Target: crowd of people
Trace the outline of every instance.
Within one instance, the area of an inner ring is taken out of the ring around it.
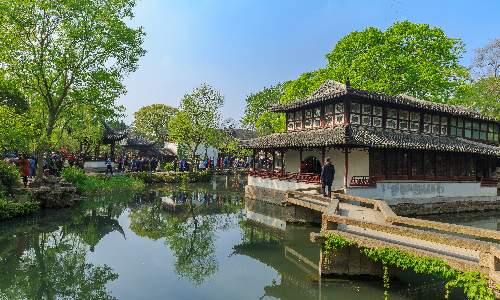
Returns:
[[[97,158],[97,161],[106,161],[106,173],[116,171],[121,172],[157,172],[161,170],[160,168],[165,166],[166,162],[156,158],[123,156],[114,158],[110,158],[105,152],[102,157]],[[211,168],[251,168],[254,162],[252,157],[247,158],[229,157],[231,156],[217,159],[208,158],[204,160],[195,160],[193,164],[185,158],[175,159],[172,163],[172,170],[178,172],[189,172],[190,170],[196,172],[202,172]],[[84,162],[83,157],[62,152],[58,153],[53,152],[43,155],[43,168],[45,176],[53,176],[60,177],[63,169],[68,166],[84,169]],[[3,158],[6,163],[20,168],[21,175],[26,186],[28,178],[34,178],[38,167],[38,156],[18,153],[14,154],[7,153]],[[273,163],[271,159],[265,159],[261,157],[255,161],[256,167],[261,168],[266,167],[271,168]],[[90,161],[95,160],[91,157],[86,157],[85,161]]]

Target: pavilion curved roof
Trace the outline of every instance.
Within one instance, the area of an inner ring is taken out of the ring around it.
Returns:
[[[451,105],[423,100],[402,94],[395,96],[349,87],[344,84],[331,80],[326,80],[320,87],[309,96],[293,101],[273,105],[270,110],[272,112],[286,112],[291,111],[305,107],[309,107],[315,104],[319,104],[335,98],[340,98],[348,96],[356,96],[369,99],[378,100],[384,102],[401,105],[405,105],[411,107],[445,113],[453,115],[467,117],[500,123],[500,120],[492,117],[477,113],[465,107]]]
[[[101,124],[102,123],[104,127],[103,140],[104,143],[114,141],[120,141],[126,138],[128,134],[125,132],[120,132],[116,131],[109,126],[104,120],[101,120]]]
[[[136,136],[134,137],[130,137],[125,139],[121,141],[120,142],[119,144],[123,146],[134,147],[152,147],[156,144],[156,140],[151,140],[144,138],[140,136]]]
[[[444,151],[490,155],[500,156],[500,148],[495,146],[485,144],[463,138],[411,132],[362,126],[350,125],[340,125],[342,126],[326,127],[297,131],[291,131],[273,134],[250,140],[241,141],[238,147],[249,149],[268,149],[293,148],[351,146],[359,146],[379,148],[395,148]]]

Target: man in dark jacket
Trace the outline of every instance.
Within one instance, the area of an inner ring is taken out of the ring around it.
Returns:
[[[335,170],[333,165],[331,164],[330,159],[331,158],[327,157],[323,166],[320,178],[322,183],[322,192],[324,197],[326,197],[330,198],[331,196],[331,189],[332,183],[334,179]],[[325,193],[325,187],[328,186],[328,194]]]

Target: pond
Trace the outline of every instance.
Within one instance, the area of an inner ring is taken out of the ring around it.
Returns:
[[[363,278],[353,279],[338,278],[318,279],[319,246],[308,239],[311,232],[319,232],[320,228],[315,226],[286,224],[283,220],[281,207],[244,198],[245,179],[236,177],[221,177],[210,183],[151,186],[151,192],[139,194],[119,194],[108,196],[90,197],[71,208],[63,209],[47,209],[30,216],[0,222],[0,299],[384,299],[383,280]],[[399,280],[390,281],[389,299],[445,299],[444,281],[405,270],[399,270]],[[450,299],[466,299],[461,291],[453,290]],[[473,219],[474,224],[491,224]]]

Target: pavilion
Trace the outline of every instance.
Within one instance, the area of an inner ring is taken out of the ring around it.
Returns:
[[[353,88],[349,85],[327,80],[310,96],[293,101],[274,105],[270,111],[286,114],[286,132],[279,133],[240,142],[240,147],[254,150],[254,156],[259,150],[271,155],[280,152],[285,167],[277,174],[266,172],[252,172],[248,183],[278,189],[291,186],[279,182],[290,181],[309,183],[318,183],[322,164],[326,157],[330,157],[336,170],[332,189],[342,189],[348,194],[382,199],[415,197],[496,196],[498,180],[492,178],[492,173],[499,165],[499,129],[500,121],[492,117],[480,114],[467,108],[422,100],[405,95],[394,96]],[[307,165],[307,175],[300,169],[301,161]]]

